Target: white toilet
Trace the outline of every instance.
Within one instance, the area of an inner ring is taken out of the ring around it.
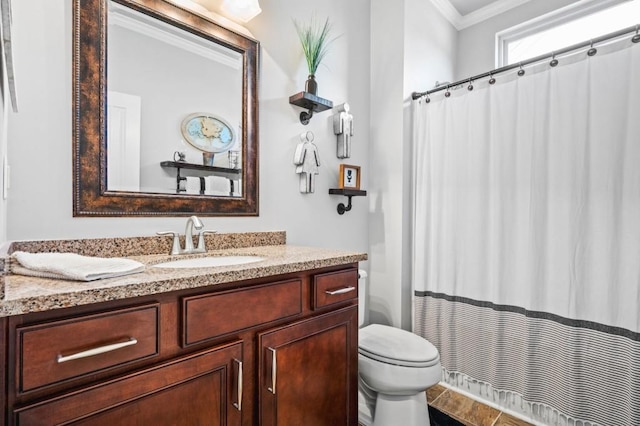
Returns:
[[[385,325],[373,324],[359,329],[359,422],[366,426],[391,426],[395,425],[412,426],[430,426],[425,390],[439,382],[442,376],[439,354],[435,346],[425,339],[407,331]],[[359,324],[363,325],[367,303],[365,295],[366,272],[361,270],[359,282]]]

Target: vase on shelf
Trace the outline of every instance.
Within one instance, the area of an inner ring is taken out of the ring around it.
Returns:
[[[315,78],[314,74],[309,74],[308,78],[305,83],[305,91],[310,94],[317,95],[317,82]]]
[[[215,154],[213,153],[207,152],[203,152],[203,165],[208,166],[214,166],[214,158]]]

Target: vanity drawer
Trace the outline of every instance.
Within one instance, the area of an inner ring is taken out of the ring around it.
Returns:
[[[312,301],[312,308],[316,309],[342,302],[358,298],[358,270],[354,268],[348,270],[321,274],[314,276],[313,280]]]
[[[45,386],[153,356],[158,354],[158,332],[159,304],[152,304],[64,320],[19,327],[16,332],[18,356],[17,376],[18,392],[23,393]]]
[[[183,298],[183,338],[183,346],[188,346],[265,323],[297,315],[302,313],[302,281],[297,279],[250,288]]]

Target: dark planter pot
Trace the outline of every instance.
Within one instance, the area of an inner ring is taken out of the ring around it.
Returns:
[[[314,95],[317,95],[317,83],[313,74],[310,74],[307,79],[305,83],[305,91]]]

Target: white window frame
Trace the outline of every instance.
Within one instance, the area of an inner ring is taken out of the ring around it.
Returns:
[[[536,33],[544,31],[548,29],[580,18],[587,15],[600,11],[625,2],[627,0],[582,0],[567,6],[533,19],[496,33],[496,58],[495,56],[496,69],[507,65],[508,45],[512,42]]]

